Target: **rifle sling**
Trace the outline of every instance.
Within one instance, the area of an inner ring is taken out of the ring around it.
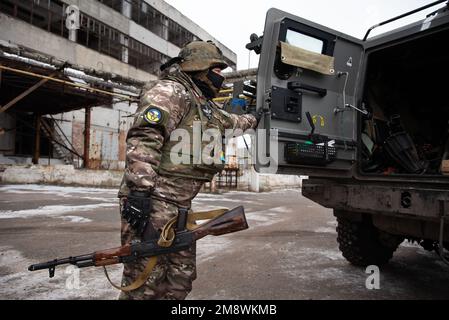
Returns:
[[[128,292],[136,290],[143,286],[148,279],[150,275],[157,263],[157,256],[155,256],[150,258],[147,265],[144,270],[132,284],[128,286],[123,287],[116,285],[112,282],[110,278],[107,270],[105,266],[103,266],[106,277],[110,284],[115,288],[124,292]]]
[[[150,258],[144,270],[137,278],[133,283],[128,286],[123,287],[115,285],[111,280],[108,273],[106,267],[103,267],[107,279],[111,285],[115,288],[124,292],[128,292],[136,290],[143,286],[146,282],[157,263],[157,256],[155,256]],[[198,212],[193,212],[188,215],[187,224],[186,228],[191,231],[201,226],[197,224],[197,221],[208,220],[213,219],[220,216],[230,210],[228,209],[217,209],[215,210],[206,211]],[[174,240],[176,235],[175,232],[174,227],[177,221],[177,217],[175,217],[166,224],[162,230],[158,245],[162,247],[170,247]]]

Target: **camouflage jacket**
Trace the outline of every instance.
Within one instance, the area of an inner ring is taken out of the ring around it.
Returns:
[[[192,134],[192,121],[198,121],[202,123],[202,129],[211,127],[220,131],[223,136],[226,129],[236,129],[245,130],[255,128],[257,122],[254,116],[229,114],[206,100],[187,74],[181,71],[178,65],[174,65],[162,75],[160,80],[151,82],[143,88],[139,107],[135,115],[135,120],[127,136],[127,147],[126,168],[119,194],[120,197],[128,195],[129,190],[144,191],[149,191],[157,198],[185,205],[195,196],[205,181],[210,181],[215,174],[223,169],[216,165],[196,165],[190,162],[182,165],[171,163],[170,156],[174,143],[170,141],[170,137],[175,129],[181,128]]]

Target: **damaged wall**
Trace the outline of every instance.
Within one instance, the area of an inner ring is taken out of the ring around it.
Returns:
[[[113,108],[99,107],[93,108],[91,112],[90,145],[90,151],[89,155],[90,163],[90,169],[117,170],[123,170],[125,166],[126,148],[126,136],[133,120],[132,115],[138,106],[125,103],[116,103]],[[84,151],[85,110],[80,110],[59,115],[55,117],[70,140],[76,152],[83,155]]]
[[[62,165],[46,166],[39,166],[33,165],[31,166],[19,166],[7,167],[0,179],[2,183],[21,184],[45,184],[68,185],[90,186],[101,187],[119,187],[123,173],[119,171],[108,171],[86,170],[75,170],[73,166]]]

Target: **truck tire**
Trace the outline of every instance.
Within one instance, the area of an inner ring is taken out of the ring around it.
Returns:
[[[397,241],[390,241],[396,236],[386,237],[390,239],[389,242],[381,241],[382,232],[373,225],[370,219],[364,219],[361,221],[352,221],[342,217],[337,218],[338,224],[337,229],[339,248],[345,258],[352,264],[358,266],[364,266],[375,265],[379,266],[387,263],[392,257],[394,252],[402,241],[402,239],[397,238]],[[384,234],[382,238],[386,238]]]

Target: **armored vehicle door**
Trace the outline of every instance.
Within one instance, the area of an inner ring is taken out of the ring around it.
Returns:
[[[357,119],[365,112],[355,99],[357,95],[357,84],[363,56],[363,48],[362,41],[276,9],[269,9],[267,16],[260,56],[260,62],[257,81],[257,109],[265,112],[258,129],[266,129],[259,133],[257,139],[258,152],[256,170],[260,172],[273,172],[273,167],[277,167],[277,173],[314,175],[312,176],[349,176],[357,154]]]

